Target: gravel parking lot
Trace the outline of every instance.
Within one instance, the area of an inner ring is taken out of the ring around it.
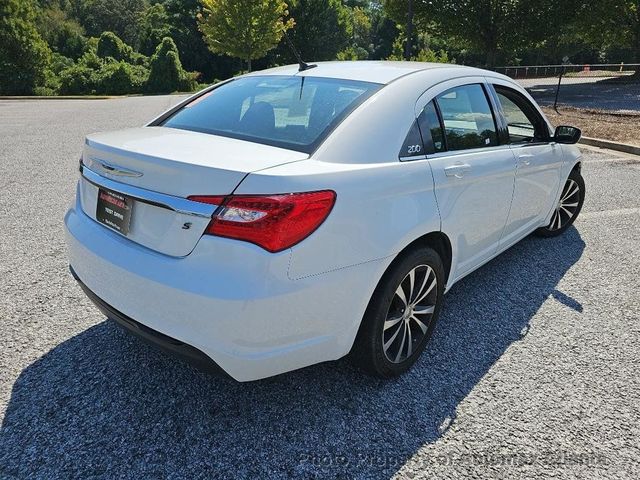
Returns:
[[[594,109],[617,113],[626,113],[637,114],[640,110],[640,83],[629,83],[611,82],[612,78],[575,76],[565,76],[562,80],[558,101],[558,105],[587,109]],[[558,81],[557,77],[523,79],[519,79],[518,83],[525,87],[541,106],[553,106],[556,94]]]
[[[344,361],[316,366],[267,380],[245,384],[203,374],[130,337],[108,322],[87,300],[68,272],[61,219],[74,194],[78,159],[84,135],[91,132],[138,125],[180,100],[176,97],[158,96],[108,100],[0,101],[0,478],[358,478],[483,477],[638,478],[640,471],[640,177],[640,158],[585,149],[583,173],[587,183],[587,198],[581,218],[562,238],[525,240],[455,286],[449,294],[432,343],[414,369],[401,379],[385,382],[364,376]]]

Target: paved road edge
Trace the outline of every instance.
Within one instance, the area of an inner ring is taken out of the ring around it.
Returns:
[[[578,143],[592,146],[614,150],[622,152],[636,155],[640,155],[640,146],[638,146],[622,143],[614,142],[607,140],[595,138],[587,137],[582,137]]]

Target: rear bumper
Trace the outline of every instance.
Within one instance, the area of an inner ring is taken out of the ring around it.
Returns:
[[[77,202],[64,216],[70,265],[87,293],[109,318],[129,320],[125,327],[142,325],[165,340],[184,344],[203,354],[237,381],[252,381],[344,356],[350,351],[367,304],[385,265],[377,261],[293,281],[289,277],[290,251],[271,254],[252,244],[211,236],[202,237],[190,255],[180,258],[160,254],[139,245],[102,226],[87,216]],[[137,327],[136,333],[149,331]]]
[[[77,275],[72,267],[70,267],[71,273],[87,296],[106,317],[114,321],[125,330],[132,334],[170,354],[175,356],[191,364],[204,371],[211,373],[227,373],[209,357],[198,349],[152,329],[134,320],[120,312],[105,302],[87,287]]]

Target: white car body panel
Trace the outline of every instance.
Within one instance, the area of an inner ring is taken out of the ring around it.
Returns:
[[[432,169],[436,187],[436,196],[442,221],[442,230],[447,233],[452,245],[453,258],[451,274],[452,283],[492,257],[496,252],[510,209],[513,192],[513,181],[515,170],[515,162],[510,148],[496,147],[487,151],[483,148],[478,151],[470,150],[431,156],[429,163]],[[447,176],[445,169],[450,166],[468,166],[468,170],[463,177]]]
[[[501,243],[509,244],[512,238],[521,238],[542,224],[544,219],[554,203],[553,198],[560,185],[560,175],[563,159],[562,150],[560,144],[520,145],[511,147],[516,163],[516,172],[513,198],[509,215],[502,237]]]
[[[196,245],[210,221],[214,208],[210,208],[208,217],[178,212],[144,202],[136,202],[134,212],[127,238],[132,241],[151,249],[170,256],[181,257],[188,255]],[[87,216],[96,221],[97,202],[99,187],[83,176],[79,182],[78,189],[81,209]],[[192,226],[188,229],[182,229],[183,225],[188,222]],[[85,175],[88,173],[85,166]],[[101,182],[102,186],[107,182]]]
[[[250,73],[246,76],[277,75],[291,75],[312,77],[317,76],[350,80],[358,80],[376,83],[387,84],[405,76],[428,69],[432,72],[436,69],[445,68],[449,69],[464,68],[456,65],[435,63],[426,63],[399,61],[395,62],[381,61],[351,62],[347,65],[342,61],[331,61],[327,62],[318,62],[318,67],[299,72],[299,65],[292,65],[277,67],[266,70]]]
[[[372,262],[294,281],[288,277],[291,250],[272,254],[252,244],[211,236],[204,236],[191,254],[184,258],[174,258],[146,249],[93,221],[85,216],[78,201],[65,217],[70,262],[75,272],[85,285],[117,310],[155,330],[193,346],[210,356],[221,368],[238,381],[255,380],[320,362],[340,358],[349,351],[368,300],[388,263],[383,261]],[[361,296],[352,296],[353,291],[368,292]]]
[[[238,188],[236,193],[268,193],[278,189],[286,191],[313,191],[330,184],[339,199],[327,219],[313,235],[294,247],[289,272],[290,279],[298,279],[369,262],[393,257],[411,242],[422,235],[426,227],[430,231],[438,231],[440,226],[433,190],[433,180],[427,162],[413,162],[404,166],[403,175],[396,175],[398,162],[371,165],[355,164],[332,164],[316,161],[307,161],[266,170],[250,175]]]
[[[180,197],[199,194],[209,194],[220,195],[230,193],[237,186],[247,173],[282,164],[307,159],[308,154],[241,140],[189,131],[163,127],[142,127],[87,136],[83,153],[83,161],[91,170],[98,171],[94,163],[114,164],[131,170],[144,172],[143,176],[121,176],[102,173],[106,177],[131,185]]]
[[[376,82],[387,84],[344,119],[314,152],[310,154],[230,138],[163,127],[147,127],[89,136],[83,155],[84,166],[98,175],[96,183],[116,191],[136,187],[140,197],[161,198],[159,205],[136,205],[129,239],[95,221],[97,184],[80,180],[76,200],[65,217],[71,266],[81,281],[102,300],[141,324],[200,349],[238,381],[255,380],[346,355],[352,346],[365,310],[378,281],[394,259],[407,246],[428,234],[442,235],[451,242],[451,268],[446,288],[541,226],[548,223],[564,181],[581,156],[575,146],[554,144],[495,147],[418,156],[406,162],[399,161],[399,151],[417,115],[432,98],[451,87],[471,83],[498,83],[530,95],[505,76],[473,68],[411,62],[328,62],[301,73],[292,65],[250,74],[319,76]],[[325,190],[334,190],[338,198],[329,216],[314,233],[295,246],[274,254],[250,243],[202,234],[215,207],[185,200],[189,195],[268,194]],[[455,164],[468,164],[470,168],[461,178],[447,176],[444,169]],[[124,175],[111,174],[100,167],[101,163],[123,168]],[[186,221],[194,224],[187,232],[180,228]],[[138,177],[127,175],[126,169],[144,174]]]

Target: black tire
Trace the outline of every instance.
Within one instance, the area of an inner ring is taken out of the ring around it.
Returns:
[[[585,183],[583,178],[578,170],[574,169],[569,175],[564,185],[556,208],[549,224],[536,230],[533,234],[543,237],[554,237],[562,234],[572,225],[578,216],[583,206],[585,195]],[[577,185],[578,189],[574,194],[568,195],[574,190]]]
[[[350,356],[356,364],[368,373],[385,378],[397,376],[408,370],[417,360],[427,344],[432,334],[441,308],[445,282],[443,264],[441,258],[433,249],[426,247],[418,247],[399,256],[385,273],[376,288],[366,310]],[[408,301],[395,293],[401,288],[404,297],[409,290]],[[424,313],[433,308],[433,313]],[[414,289],[410,289],[412,278]],[[417,300],[413,306],[411,300]],[[400,329],[403,335],[401,341]],[[432,286],[435,278],[436,285]]]

